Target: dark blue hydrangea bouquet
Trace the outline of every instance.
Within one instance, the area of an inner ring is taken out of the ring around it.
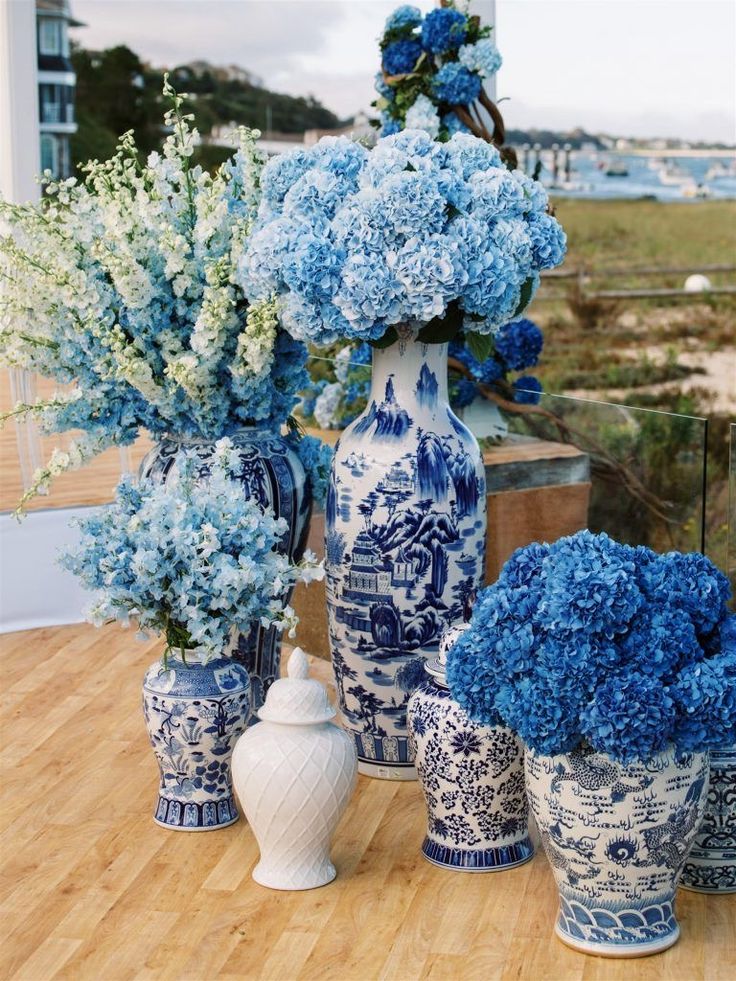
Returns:
[[[479,113],[473,114],[473,107],[477,100],[491,113],[495,125],[494,142],[503,143],[503,123],[497,109],[483,90],[483,83],[498,71],[503,60],[490,37],[491,27],[481,25],[478,18],[460,10],[451,0],[423,16],[419,9],[408,5],[400,6],[388,18],[380,41],[381,69],[376,78],[377,99],[374,104],[380,113],[381,136],[387,136],[405,129],[421,129],[435,139],[448,140],[455,132],[467,132],[492,141]]]
[[[185,454],[180,461],[176,485],[126,478],[117,487],[113,504],[77,521],[81,531],[80,544],[62,555],[62,564],[97,594],[87,616],[96,626],[115,619],[127,626],[132,619],[143,633],[162,633],[168,649],[201,649],[207,657],[220,656],[228,649],[233,629],[248,633],[253,623],[292,629],[298,622],[292,609],[284,604],[284,596],[296,582],[322,578],[322,568],[308,551],[298,567],[275,550],[287,527],[286,522],[243,495],[241,483],[234,478],[243,464],[229,438],[217,442],[211,473],[205,482],[199,481],[200,461],[195,453]]]
[[[732,744],[736,739],[736,646],[730,614],[725,607],[730,595],[728,580],[700,553],[659,555],[647,548],[618,544],[606,535],[584,531],[550,545],[533,544],[517,551],[507,562],[498,581],[480,595],[469,628],[448,653],[447,678],[453,694],[472,719],[489,724],[506,723],[536,752],[553,755],[586,745],[623,763],[647,760],[671,744],[682,754]]]

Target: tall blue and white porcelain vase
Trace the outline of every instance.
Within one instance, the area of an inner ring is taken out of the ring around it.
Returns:
[[[241,469],[235,476],[242,484],[244,496],[255,500],[262,508],[271,507],[276,517],[286,519],[287,529],[279,546],[280,551],[297,563],[302,557],[305,550],[312,507],[312,493],[304,467],[291,440],[270,428],[247,427],[229,436],[240,457]],[[236,636],[228,655],[246,668],[251,678],[251,697],[253,714],[263,704],[268,687],[280,675],[281,638],[278,629],[254,624],[249,634]],[[169,484],[177,479],[177,460],[183,452],[196,452],[201,460],[200,478],[207,479],[216,441],[168,436],[157,441],[140,465],[140,475]],[[284,602],[288,603],[292,590],[284,595]]]
[[[231,781],[231,759],[235,741],[247,726],[250,714],[250,683],[247,669],[227,658],[216,658],[204,663],[200,650],[188,650],[183,659],[179,651],[172,650],[165,661],[158,660],[148,668],[143,685],[143,709],[150,740],[160,771],[159,795],[154,814],[155,822],[169,829],[187,831],[215,830],[233,823],[239,818]]]
[[[437,654],[440,636],[447,628],[467,620],[476,593],[483,584],[485,560],[486,494],[484,465],[476,439],[449,408],[447,381],[447,345],[419,343],[412,332],[403,328],[395,345],[374,352],[371,394],[365,411],[343,432],[335,451],[326,507],[326,579],[331,653],[343,723],[355,740],[361,774],[390,779],[414,779],[416,775],[408,737],[406,711],[412,676],[421,677],[424,660]]]
[[[680,933],[674,906],[677,886],[704,812],[708,788],[708,753],[689,754],[679,758],[671,748],[651,760],[622,765],[605,754],[579,750],[550,757],[526,750],[525,765],[528,797],[559,892],[559,911],[555,930],[561,941],[583,952],[614,957],[636,957],[661,952],[676,942]]]
[[[724,750],[711,750],[710,755],[710,783],[705,813],[683,872],[681,885],[688,890],[713,894],[727,894],[736,893],[736,744]]]

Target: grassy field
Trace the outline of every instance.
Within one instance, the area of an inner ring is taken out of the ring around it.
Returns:
[[[575,281],[546,280],[529,314],[545,331],[545,349],[537,373],[547,393],[569,394],[708,419],[708,490],[706,504],[706,542],[709,553],[724,570],[729,565],[727,535],[729,423],[736,420],[736,297],[697,295],[691,298],[602,300],[579,295]],[[719,264],[736,265],[736,201],[669,204],[647,201],[557,201],[555,212],[567,231],[569,248],[565,268],[596,271],[585,289],[682,288],[686,275],[605,277],[606,269],[652,266],[697,267]],[[664,502],[676,520],[670,529],[648,516],[637,501],[601,485],[594,499],[592,522],[614,534],[662,546],[698,547],[705,424],[629,412],[629,423],[621,424],[610,409],[591,407],[578,414],[587,433],[627,466]],[[707,273],[713,284],[736,284],[735,273]]]

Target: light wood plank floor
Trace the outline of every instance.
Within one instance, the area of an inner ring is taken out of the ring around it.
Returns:
[[[501,874],[469,875],[438,870],[420,857],[425,815],[418,785],[360,779],[358,790],[340,826],[333,851],[339,878],[326,888],[304,893],[279,893],[257,886],[249,876],[258,855],[255,841],[245,821],[215,833],[189,834],[161,830],[151,819],[158,777],[140,711],[140,682],[159,645],[137,643],[133,633],[111,626],[98,631],[86,625],[22,632],[1,637],[3,674],[2,713],[1,912],[0,977],[40,981],[57,978],[109,981],[116,979],[339,979],[343,981],[427,978],[540,981],[544,979],[663,979],[681,981],[736,979],[736,897],[710,898],[682,891],[678,904],[683,938],[664,955],[634,962],[605,961],[571,952],[552,936],[556,890],[542,854],[522,868]],[[320,661],[314,670],[324,676],[330,666]]]

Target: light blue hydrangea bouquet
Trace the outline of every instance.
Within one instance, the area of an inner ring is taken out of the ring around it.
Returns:
[[[167,83],[163,93],[172,106],[164,118],[168,134],[162,150],[141,163],[132,132],[122,137],[119,152],[108,162],[87,164],[85,181],[47,182],[41,206],[16,206],[0,201],[0,220],[8,233],[0,237],[0,363],[38,373],[61,386],[53,399],[16,407],[10,415],[32,414],[47,432],[83,431],[67,451],[58,451],[36,476],[28,497],[65,469],[78,466],[108,446],[132,444],[142,427],[156,436],[166,433],[215,439],[253,422],[279,427],[289,414],[306,379],[306,349],[280,328],[273,303],[249,304],[234,275],[257,213],[262,155],[255,145],[258,132],[241,129],[238,150],[213,176],[190,160],[198,137],[178,96]]]
[[[228,650],[233,631],[248,632],[253,623],[293,629],[297,621],[293,609],[284,606],[283,596],[298,581],[308,582],[322,577],[322,568],[310,552],[297,567],[273,550],[286,530],[286,523],[244,496],[240,483],[232,478],[240,466],[240,457],[227,437],[217,442],[210,476],[204,481],[197,481],[200,465],[195,453],[182,457],[176,487],[124,478],[116,490],[113,504],[77,521],[81,531],[80,545],[62,555],[62,565],[79,577],[85,587],[98,594],[87,616],[98,626],[107,621],[136,622],[141,631],[164,634],[167,651],[201,649],[206,657],[221,656]]]
[[[582,745],[622,762],[647,761],[672,744],[680,754],[727,746],[736,740],[736,649],[732,616],[726,608],[730,593],[728,581],[704,555],[673,552],[661,556],[644,547],[631,547],[585,531],[548,545],[533,544],[517,551],[507,562],[497,582],[480,594],[469,627],[448,653],[447,678],[453,694],[473,719],[488,724],[506,723],[535,751],[551,755],[568,752]]]
[[[545,189],[520,171],[509,171],[502,165],[497,148],[475,137],[458,133],[443,145],[421,131],[407,130],[380,140],[371,151],[342,137],[326,137],[310,150],[298,150],[271,160],[264,168],[261,181],[262,197],[254,230],[240,260],[238,282],[252,304],[278,302],[279,318],[294,338],[326,345],[340,338],[364,340],[384,347],[396,340],[399,324],[417,328],[419,341],[443,343],[463,334],[471,340],[490,336],[525,309],[537,288],[540,271],[560,264],[567,244],[560,224],[548,213]],[[482,360],[489,349],[482,343],[475,347]]]
[[[381,136],[390,135],[404,129],[421,129],[434,138],[445,140],[457,132],[471,133],[501,146],[504,139],[504,124],[498,109],[483,89],[484,82],[497,73],[502,63],[501,55],[490,37],[491,27],[480,23],[479,18],[459,9],[451,0],[444,0],[442,5],[423,16],[419,8],[408,5],[399,6],[388,18],[380,41],[381,69],[376,78],[377,99],[374,104],[380,113]],[[476,110],[477,101],[491,115],[493,132],[488,132],[481,113]]]

